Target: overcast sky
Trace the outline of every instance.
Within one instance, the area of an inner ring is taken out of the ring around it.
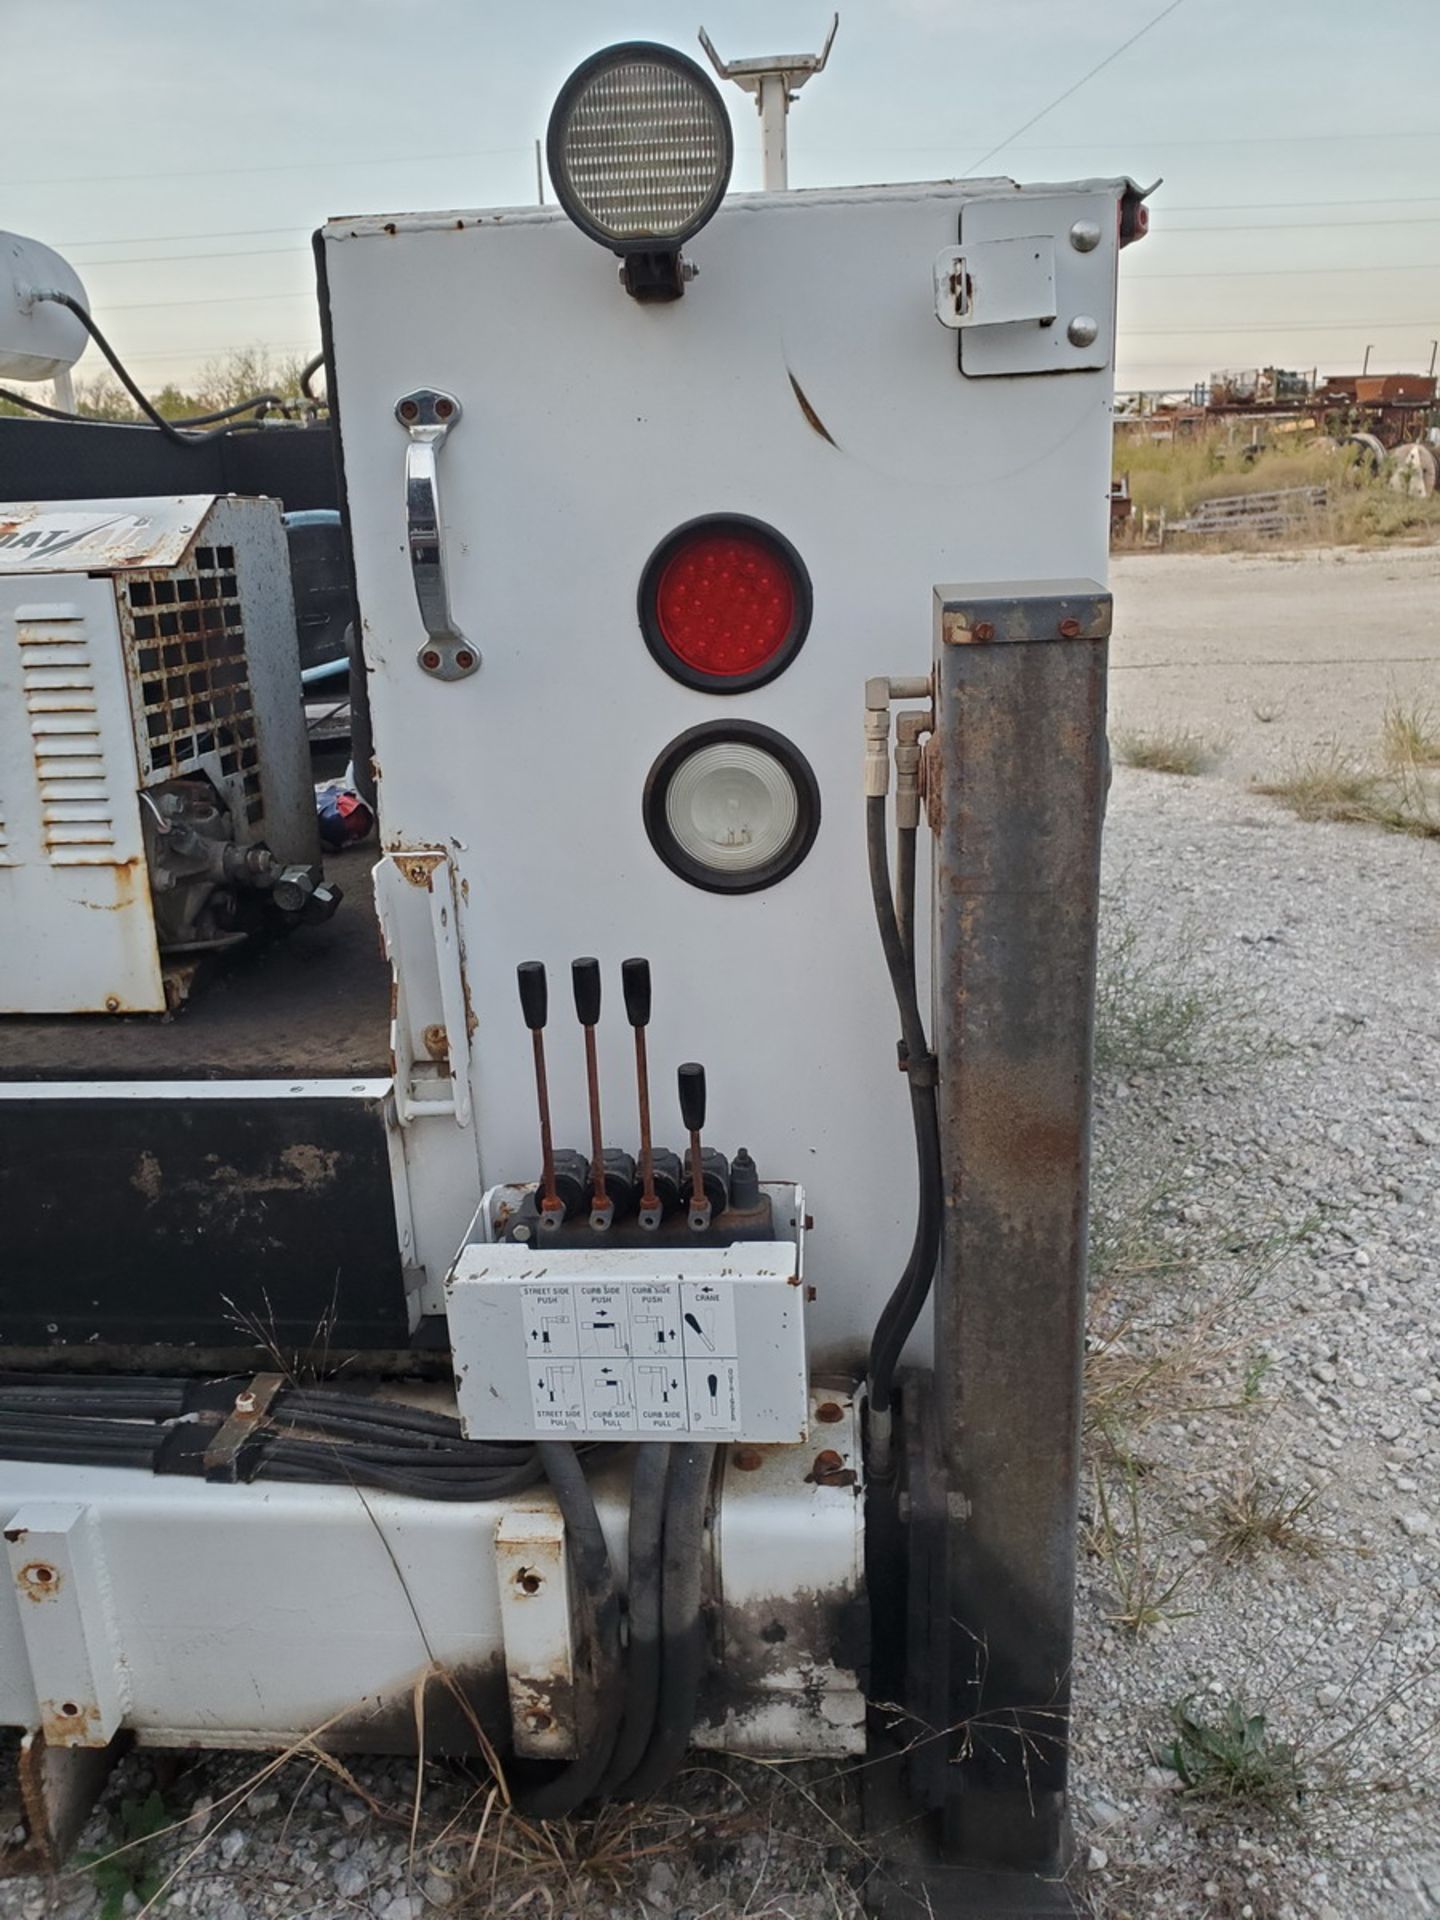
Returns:
[[[587,53],[617,38],[654,37],[696,53],[695,28],[704,23],[723,56],[818,48],[830,19],[824,0],[227,0],[0,0],[0,44],[9,56],[0,115],[0,225],[57,245],[85,278],[94,310],[145,384],[157,386],[240,344],[307,353],[318,345],[307,234],[329,214],[533,203],[534,145],[563,78]],[[1182,0],[1172,13],[985,165],[1022,181],[1128,173],[1147,183],[1163,173],[1149,239],[1123,256],[1119,381],[1125,387],[1185,384],[1221,366],[1351,367],[1373,343],[1372,368],[1425,368],[1440,327],[1440,0]],[[1164,0],[844,0],[831,67],[809,85],[791,116],[791,184],[801,186],[960,176],[1161,12]],[[749,100],[727,87],[736,129],[735,188],[759,186],[758,121]]]

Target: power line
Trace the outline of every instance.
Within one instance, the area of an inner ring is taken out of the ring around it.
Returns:
[[[1182,139],[1126,134],[1127,142],[1158,150],[1264,144],[1332,144],[1338,141],[1357,142],[1440,139],[1440,129],[1429,129],[1383,133],[1363,131],[1316,134],[1277,134],[1242,136],[1223,136]],[[950,152],[960,143],[958,138],[945,145],[895,145],[857,147],[807,144],[806,151],[876,154],[901,153],[932,154]],[[1092,152],[1101,142],[1093,138],[1083,142],[1050,143],[1015,146],[1015,151],[1049,153],[1071,151]]]
[[[1407,263],[1379,266],[1359,266],[1287,267],[1239,270],[1188,270],[1145,274],[1129,272],[1123,274],[1121,284],[1126,286],[1140,282],[1180,279],[1226,280],[1234,278],[1269,278],[1330,276],[1339,273],[1376,275],[1384,273],[1440,271],[1440,263]]]
[[[317,168],[352,168],[473,159],[532,152],[529,144],[519,147],[505,147],[431,154],[409,154],[331,159],[317,157],[303,161],[255,166],[210,168],[184,168],[186,178],[246,176],[306,171]],[[176,171],[173,166],[162,170],[118,175],[60,176],[28,180],[0,181],[0,190],[79,184],[173,180]]]
[[[1440,214],[1430,216],[1406,216],[1371,220],[1289,223],[1230,224],[1152,229],[1152,234],[1162,231],[1167,238],[1196,234],[1226,234],[1248,232],[1273,233],[1325,233],[1344,228],[1366,228],[1390,226],[1440,225]],[[158,256],[124,256],[106,260],[93,260],[78,263],[88,272],[94,269],[142,264],[184,264],[197,261],[309,256],[310,249],[306,245],[286,248],[209,251]]]
[[[349,157],[342,159],[318,158],[259,166],[186,169],[187,178],[215,178],[303,172],[317,168],[342,169],[458,161],[529,154],[532,149],[527,145],[421,154]],[[1440,140],[1440,128],[1393,132],[1339,131],[1320,134],[1277,134],[1180,139],[1137,137],[1135,144],[1159,150],[1257,145],[1360,143]],[[0,190],[174,179],[174,167],[159,170],[121,175],[56,176],[0,182]],[[947,144],[857,147],[807,144],[806,151],[858,153],[951,153],[959,141]],[[1017,145],[1014,135],[1001,144],[1021,152],[1093,151],[1099,141]],[[1148,30],[1148,26],[1068,90],[1074,92]],[[1036,116],[1037,121],[1068,96],[1067,92]],[[997,146],[977,166],[1002,149]],[[1182,1],[1174,0],[1169,12]]]
[[[1251,225],[1194,226],[1162,229],[1168,236],[1203,233],[1281,232],[1308,232],[1327,233],[1337,229],[1440,224],[1440,216],[1403,216],[1395,218],[1383,217],[1372,220],[1355,220],[1297,223],[1262,223]]]
[[[1207,338],[1226,334],[1250,334],[1262,332],[1341,332],[1349,330],[1398,330],[1428,327],[1436,323],[1436,315],[1404,320],[1342,319],[1321,323],[1303,322],[1266,318],[1233,325],[1171,328],[1119,328],[1119,333],[1125,338],[1170,336]]]
[[[1440,195],[1424,196],[1381,195],[1370,199],[1314,200],[1268,203],[1200,203],[1180,204],[1158,203],[1157,210],[1167,214],[1210,212],[1323,209],[1372,205],[1440,204]],[[112,236],[105,238],[59,240],[49,243],[59,250],[122,244],[168,244],[191,240],[212,240],[239,237],[270,237],[283,234],[304,234],[312,230],[308,227],[291,225],[277,228],[201,231],[153,236]],[[119,264],[97,262],[91,264]]]
[[[114,236],[102,239],[56,241],[49,243],[58,249],[125,244],[161,244],[196,239],[208,240],[237,237],[260,237],[309,232],[309,227],[291,225],[277,228],[211,231],[192,231],[187,233],[156,236]]]
[[[316,296],[313,288],[300,291],[290,290],[238,295],[230,294],[139,302],[105,302],[105,313],[162,309],[203,305],[229,305],[268,301],[307,300],[315,304]]]
[[[232,250],[158,256],[130,256],[109,260],[95,260],[78,263],[86,269],[141,264],[167,264],[226,259],[245,259],[308,255],[311,249],[301,246],[288,248]]]
[[[1144,25],[1017,129],[1015,133],[993,146],[966,170],[967,176],[975,172],[1074,94],[1181,6],[1185,0],[1168,0],[1168,4]]]
[[[1420,196],[1382,195],[1364,199],[1315,200],[1269,203],[1163,204],[1164,212],[1202,212],[1316,209],[1377,205],[1435,204],[1440,201],[1440,195]]]

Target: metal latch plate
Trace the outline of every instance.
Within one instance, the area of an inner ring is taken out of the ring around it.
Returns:
[[[937,316],[946,327],[962,328],[1018,322],[1053,322],[1056,312],[1054,241],[1048,234],[977,242],[971,245],[943,250],[936,258],[934,272]]]
[[[967,200],[960,210],[959,245],[941,256],[936,268],[937,313],[957,331],[959,371],[969,378],[1101,371],[1110,366],[1114,350],[1119,229],[1116,192],[1108,189],[1049,193],[1035,190]],[[965,311],[956,317],[949,270],[940,270],[946,258],[964,262],[961,290]],[[947,298],[951,317],[939,311]]]

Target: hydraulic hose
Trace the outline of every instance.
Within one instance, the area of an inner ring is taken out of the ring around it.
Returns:
[[[912,985],[914,980],[915,887],[917,851],[917,829],[901,827],[897,831],[895,889],[895,913],[903,951],[909,968]]]
[[[472,1502],[508,1497],[527,1489],[544,1477],[539,1454],[533,1444],[466,1440],[457,1419],[399,1403],[318,1387],[282,1387],[234,1459],[235,1478],[369,1486],[425,1499]],[[0,1458],[143,1466],[161,1472],[203,1472],[204,1442],[233,1403],[235,1384],[168,1378],[93,1377],[82,1380],[0,1373]]]
[[[537,1445],[542,1465],[560,1507],[565,1527],[567,1551],[581,1598],[581,1645],[589,1648],[594,1725],[576,1758],[550,1780],[515,1794],[515,1809],[528,1818],[552,1820],[568,1816],[594,1795],[609,1768],[619,1729],[625,1691],[620,1639],[620,1607],[611,1562],[591,1493],[573,1445],[550,1441]]]
[[[667,1487],[664,1527],[660,1690],[654,1732],[643,1758],[622,1789],[627,1799],[647,1799],[668,1783],[682,1762],[692,1734],[706,1661],[706,1642],[703,1615],[704,1529],[709,1487],[717,1449],[713,1443],[673,1445]]]
[[[282,404],[279,396],[271,394],[257,396],[236,405],[180,423],[172,422],[160,414],[134,380],[85,306],[71,295],[59,290],[45,289],[35,297],[64,307],[80,321],[132,400],[151,425],[176,444],[187,445],[201,444],[233,432],[240,423],[233,421],[233,416],[258,412],[269,406]],[[217,420],[232,420],[232,424],[220,426],[203,433],[191,433],[180,430],[185,425],[202,426]]]
[[[875,1327],[869,1362],[869,1392],[872,1422],[887,1421],[899,1357],[929,1294],[939,1250],[943,1201],[936,1088],[936,1064],[929,1050],[919,1006],[913,955],[915,829],[902,829],[897,865],[903,925],[891,890],[885,797],[871,795],[866,798],[867,850],[872,896],[882,946],[900,1019],[902,1059],[908,1074],[916,1148],[918,1194],[916,1223],[909,1259]]]
[[[600,1791],[611,1794],[626,1782],[641,1763],[652,1738],[660,1692],[663,1528],[671,1447],[662,1443],[643,1443],[637,1447],[632,1472],[627,1557],[627,1663],[624,1714],[620,1735]]]

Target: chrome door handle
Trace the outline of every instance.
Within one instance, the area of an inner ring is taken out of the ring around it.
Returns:
[[[458,629],[451,615],[445,566],[444,531],[438,480],[438,454],[450,432],[463,416],[460,402],[452,395],[438,390],[418,389],[402,397],[395,405],[395,416],[408,435],[405,466],[406,539],[419,611],[427,636],[416,657],[421,668],[439,679],[455,680],[472,674],[480,665],[480,653]]]

